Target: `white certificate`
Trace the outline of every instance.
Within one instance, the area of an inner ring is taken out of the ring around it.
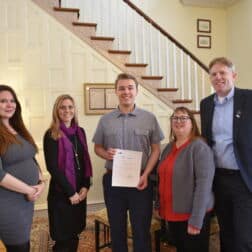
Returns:
[[[113,162],[112,177],[112,186],[127,187],[137,187],[138,183],[139,183],[141,167],[142,157],[142,152],[127,150],[117,149],[116,153],[114,156]]]

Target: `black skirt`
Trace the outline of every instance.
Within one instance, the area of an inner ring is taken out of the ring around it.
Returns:
[[[51,238],[54,240],[65,240],[70,239],[75,236],[81,233],[85,229],[86,223],[86,199],[76,205],[71,205],[70,201],[65,195],[61,195],[60,191],[57,196],[57,193],[52,196],[48,195],[48,205],[49,225]]]

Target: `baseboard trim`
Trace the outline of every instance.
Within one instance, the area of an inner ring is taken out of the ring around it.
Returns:
[[[92,202],[88,202],[87,206],[88,210],[88,212],[91,212],[99,210],[105,207],[105,205],[104,201],[90,201]],[[40,204],[36,204],[35,206],[35,210],[47,210],[47,203],[42,203]]]

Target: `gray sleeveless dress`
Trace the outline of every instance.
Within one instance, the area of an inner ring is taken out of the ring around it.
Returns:
[[[34,203],[27,201],[25,195],[17,192],[11,191],[0,186],[0,238],[4,243],[8,245],[21,244],[27,242],[30,238],[30,233],[33,215]],[[35,154],[35,148],[28,142],[20,136],[16,135],[22,144],[12,144],[4,155],[0,156],[0,182],[4,177],[6,173],[8,173],[30,185],[34,185],[38,183],[39,175],[39,170],[34,158]]]

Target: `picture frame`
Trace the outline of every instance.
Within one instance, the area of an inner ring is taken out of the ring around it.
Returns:
[[[205,48],[210,49],[211,47],[211,36],[207,35],[197,35],[197,47],[200,48]]]
[[[207,19],[197,19],[197,32],[206,33],[211,33],[211,20]]]
[[[116,108],[118,105],[118,101],[117,97],[115,93],[115,85],[113,84],[97,83],[84,83],[84,100],[85,114],[90,115],[101,115],[109,112]]]

